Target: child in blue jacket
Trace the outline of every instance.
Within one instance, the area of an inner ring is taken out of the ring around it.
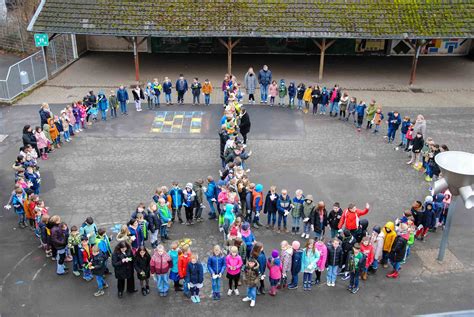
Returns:
[[[248,222],[246,222],[242,224],[241,232],[242,238],[242,239],[246,246],[246,258],[247,260],[250,256],[250,255],[253,245],[255,241],[255,237],[253,233],[251,232],[250,225]],[[243,261],[245,262],[244,258]]]
[[[165,95],[165,100],[167,105],[172,105],[172,101],[171,97],[172,91],[172,84],[168,77],[165,77],[162,86],[163,91]]]
[[[24,201],[25,197],[26,197],[21,188],[17,188],[15,191],[15,195],[11,198],[12,203],[11,204],[14,208],[15,213],[18,215],[18,220],[19,226],[20,228],[24,228],[26,227],[25,218]]]
[[[291,282],[288,286],[288,289],[297,289],[298,287],[298,276],[301,270],[303,252],[300,249],[300,242],[298,241],[293,241],[292,243],[292,247],[293,251],[291,265],[291,273],[292,275]]]
[[[223,254],[219,245],[215,245],[213,249],[213,254],[208,258],[207,267],[212,279],[212,296],[213,300],[220,300],[221,284],[221,279],[226,269],[226,263],[225,258]]]
[[[183,75],[184,74],[180,74],[175,86],[178,95],[177,102],[178,100],[178,104],[183,104],[184,100],[184,95],[188,89],[188,84],[186,80]]]
[[[365,110],[367,106],[366,106],[365,102],[361,100],[358,105],[357,105],[355,110],[357,114],[357,129],[360,133],[361,129],[361,126],[363,122],[364,118]]]
[[[216,219],[216,209],[214,206],[215,203],[217,207],[217,200],[218,196],[217,191],[217,187],[215,182],[212,176],[208,176],[207,178],[208,184],[208,186],[206,190],[204,190],[206,198],[208,202],[210,209],[209,216],[209,220]]]
[[[203,282],[204,278],[203,273],[203,266],[198,260],[198,254],[193,254],[190,261],[187,266],[187,276],[188,286],[190,290],[191,294],[191,300],[195,303],[200,303],[199,291],[203,286]]]

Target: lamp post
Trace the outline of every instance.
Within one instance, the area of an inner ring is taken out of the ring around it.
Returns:
[[[433,187],[432,194],[434,195],[449,189],[453,197],[453,202],[450,207],[448,213],[445,227],[441,241],[438,257],[438,261],[443,261],[448,241],[452,218],[454,214],[459,207],[462,200],[466,209],[471,209],[474,205],[474,193],[473,189],[474,179],[474,154],[460,151],[448,151],[439,154],[435,157],[435,161],[440,168],[444,176],[444,178],[435,182]]]

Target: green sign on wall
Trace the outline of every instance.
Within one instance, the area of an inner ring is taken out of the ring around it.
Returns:
[[[35,46],[37,47],[41,47],[48,46],[49,42],[48,35],[43,33],[36,33],[38,34],[34,34]]]

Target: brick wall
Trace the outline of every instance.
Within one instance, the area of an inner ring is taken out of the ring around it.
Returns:
[[[0,26],[0,49],[8,51],[13,51],[28,54],[34,53],[38,50],[35,46],[33,37],[33,33],[26,31],[27,25],[14,17],[8,17],[4,24]]]

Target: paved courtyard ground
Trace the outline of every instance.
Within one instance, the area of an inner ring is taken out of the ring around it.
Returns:
[[[263,316],[316,316],[405,316],[446,311],[473,309],[472,290],[474,280],[472,243],[474,236],[472,211],[461,210],[454,218],[449,247],[449,257],[458,263],[456,270],[442,272],[432,263],[442,233],[431,234],[425,243],[417,242],[411,257],[403,269],[399,280],[387,280],[382,269],[362,285],[358,295],[350,295],[345,289],[347,282],[339,281],[336,288],[327,288],[325,284],[314,287],[312,292],[284,290],[275,299],[267,295],[258,297],[256,307],[252,310],[238,298],[224,296],[219,304],[210,299],[210,279],[206,276],[202,303],[196,306],[173,291],[167,299],[153,293],[145,298],[138,293],[120,300],[116,297],[116,284],[113,276],[108,277],[110,288],[102,298],[94,298],[95,282],[87,283],[71,275],[57,278],[53,263],[44,256],[31,232],[16,229],[16,218],[13,213],[2,209],[0,221],[0,247],[2,258],[0,265],[0,314],[20,316],[43,315],[47,316],[74,315],[163,315],[169,316],[198,315],[247,316],[254,313]],[[161,109],[168,111],[202,111],[201,133],[152,133],[151,129],[156,113],[147,111],[97,124],[51,155],[50,160],[40,162],[43,183],[41,195],[53,214],[59,214],[67,223],[79,225],[89,214],[113,235],[112,229],[115,224],[124,223],[139,202],[149,202],[157,185],[170,185],[172,180],[178,180],[181,184],[211,175],[216,177],[219,166],[218,122],[223,108],[215,105],[208,107],[174,106]],[[327,117],[314,117],[285,109],[251,105],[249,109],[252,125],[248,146],[254,153],[248,162],[252,181],[264,184],[266,192],[271,184],[287,188],[292,195],[298,187],[329,205],[338,200],[344,207],[351,201],[362,207],[367,200],[372,207],[368,217],[371,226],[394,219],[416,199],[422,199],[427,195],[429,186],[417,172],[406,166],[407,155],[386,144],[381,137],[364,132],[357,133],[353,126]],[[424,114],[428,121],[428,135],[453,150],[474,151],[472,113],[467,101],[455,108],[419,106],[403,110],[402,115]],[[38,106],[32,105],[2,108],[0,125],[8,136],[0,145],[0,196],[2,204],[6,201],[14,179],[11,167],[21,142],[21,129],[24,124],[39,124]],[[170,232],[171,239],[193,238],[192,249],[206,262],[212,244],[223,242],[215,221],[207,221],[190,227],[176,225]],[[264,243],[267,255],[283,240],[302,239],[288,234],[277,234],[262,228],[255,232],[256,238]],[[52,105],[53,112],[58,112],[61,105]]]

